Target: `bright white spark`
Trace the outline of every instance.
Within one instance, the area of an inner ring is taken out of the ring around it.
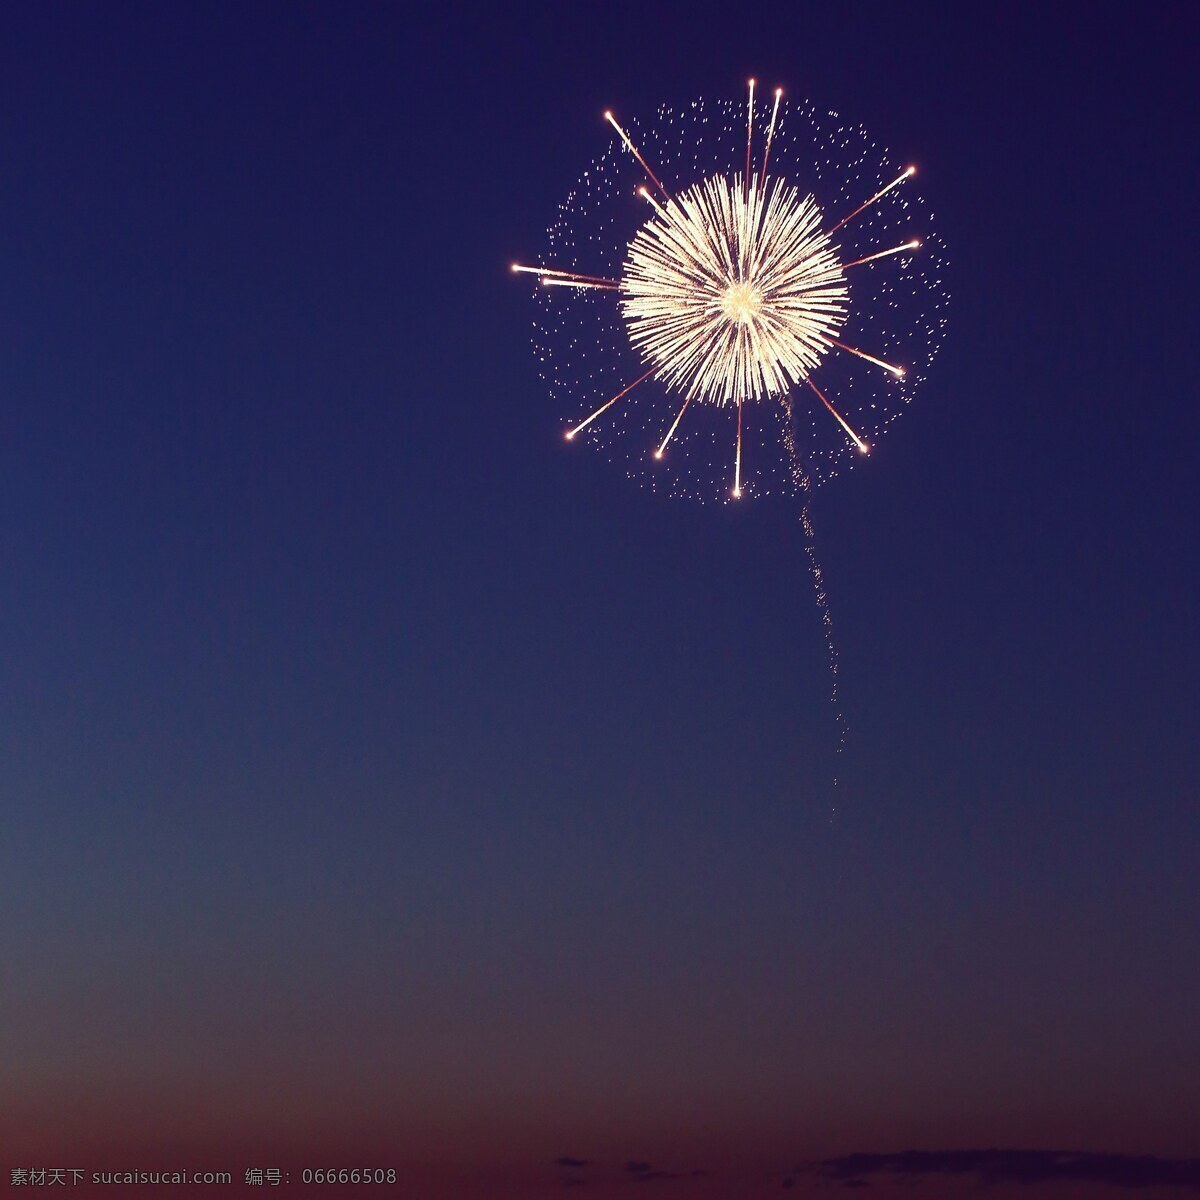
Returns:
[[[718,176],[686,190],[667,206],[653,202],[655,213],[630,242],[621,283],[621,306],[633,341],[667,387],[702,401],[723,404],[783,394],[807,378],[828,351],[846,315],[848,295],[841,265],[820,226],[822,214],[813,199],[779,180],[749,181]]]

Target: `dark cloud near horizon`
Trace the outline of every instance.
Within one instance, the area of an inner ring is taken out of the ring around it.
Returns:
[[[623,1172],[630,1177],[629,1182],[652,1182],[707,1178],[711,1173],[703,1169],[694,1169],[690,1171],[671,1171],[654,1168],[650,1162],[642,1160],[627,1160],[622,1165]],[[562,1186],[567,1187],[583,1186],[587,1181],[575,1172],[594,1166],[593,1161],[565,1155],[553,1160],[553,1165],[564,1173],[560,1179]]]
[[[1012,1182],[1033,1184],[1064,1181],[1104,1183],[1123,1188],[1184,1187],[1200,1192],[1200,1159],[1170,1159],[1150,1156],[1064,1151],[986,1149],[958,1151],[908,1151],[892,1154],[856,1153],[813,1163],[802,1169],[847,1186],[863,1186],[870,1175],[885,1174],[903,1177],[915,1183],[925,1175],[975,1175],[980,1183]]]
[[[709,1172],[702,1169],[695,1169],[689,1172],[679,1172],[654,1169],[649,1162],[632,1160],[624,1163],[624,1170],[633,1177],[634,1182],[653,1182],[705,1178],[709,1177]]]

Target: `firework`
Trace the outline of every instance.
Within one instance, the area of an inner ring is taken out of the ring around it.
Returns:
[[[603,449],[639,481],[674,493],[722,498],[801,488],[828,478],[849,458],[865,455],[914,394],[940,342],[945,322],[941,248],[929,213],[913,190],[914,167],[899,164],[860,128],[776,93],[764,134],[755,131],[755,84],[745,103],[694,104],[681,112],[662,107],[645,127],[626,129],[611,111],[603,115],[616,136],[562,205],[550,233],[550,249],[538,266],[513,265],[541,283],[535,344],[551,393],[574,411],[564,434]]]
[[[755,163],[754,80],[744,110],[738,104],[694,105],[680,113],[663,107],[645,128],[629,133],[610,111],[603,116],[619,138],[586,171],[549,230],[550,251],[538,266],[513,265],[513,271],[536,276],[542,305],[534,343],[551,393],[573,409],[564,437],[591,443],[622,459],[629,476],[669,492],[737,500],[747,492],[801,491],[800,520],[826,644],[841,751],[848,731],[837,698],[838,654],[807,501],[812,484],[833,476],[840,464],[864,456],[912,397],[940,343],[945,325],[941,246],[929,213],[911,187],[915,167],[901,167],[860,128],[804,103],[788,106],[777,89],[759,163]]]

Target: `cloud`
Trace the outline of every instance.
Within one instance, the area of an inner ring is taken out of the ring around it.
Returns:
[[[653,1182],[674,1180],[707,1178],[710,1173],[701,1169],[696,1169],[689,1172],[676,1172],[654,1169],[649,1162],[631,1160],[624,1164],[625,1171],[633,1176],[635,1182]]]
[[[981,1183],[1011,1182],[1032,1184],[1065,1181],[1103,1183],[1126,1188],[1187,1187],[1200,1192],[1200,1159],[1171,1159],[1149,1156],[1062,1151],[988,1149],[957,1151],[908,1151],[892,1154],[857,1153],[809,1164],[804,1170],[845,1186],[863,1186],[871,1175],[888,1174],[916,1182],[925,1175],[973,1176]]]
[[[554,1165],[561,1168],[576,1169],[580,1169],[585,1168],[590,1165],[588,1160],[579,1159],[567,1156],[562,1156],[555,1160]]]

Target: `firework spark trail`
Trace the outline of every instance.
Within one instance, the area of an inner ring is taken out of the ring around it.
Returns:
[[[905,373],[905,368],[891,364],[870,354],[831,338],[830,343],[837,347],[885,369],[898,377],[903,377]]]
[[[542,286],[549,287],[554,286],[585,289],[615,291],[620,291],[620,284],[614,283],[589,282],[583,280],[555,278],[546,278],[541,280]]]
[[[569,271],[547,268],[525,266],[514,262],[510,269],[515,273],[528,273],[543,277],[541,281],[545,283],[549,279],[565,279],[590,282],[599,285],[619,286],[619,281]]]
[[[782,88],[777,88],[775,92],[775,99],[765,147],[763,162],[759,182],[760,190],[765,183],[769,155],[782,93]]]
[[[749,94],[747,124],[747,135],[746,164],[744,177],[747,196],[749,191],[751,172],[751,158],[755,80],[751,78],[749,82]]]
[[[568,431],[565,435],[566,440],[571,440],[581,431],[605,411],[652,375],[656,368],[652,367],[647,372],[601,406],[584,420]]]
[[[833,710],[838,734],[838,743],[835,753],[840,756],[845,750],[848,734],[848,726],[840,701],[838,687],[839,658],[833,631],[833,624],[821,566],[816,554],[815,533],[809,513],[812,490],[811,480],[801,462],[795,442],[793,405],[790,396],[784,400],[785,419],[783,429],[783,440],[791,463],[793,478],[802,497],[800,521],[804,536],[804,546],[814,590],[814,595],[820,615],[830,681],[829,702]],[[835,808],[831,813],[831,819],[837,813]],[[833,782],[835,787],[838,781],[835,775]]]
[[[819,398],[827,409],[835,418],[857,447],[862,454],[868,453],[869,447],[856,433],[816,385],[810,377],[806,382]]]
[[[667,445],[679,424],[689,404],[693,398],[689,396],[685,399],[684,403],[680,409],[662,441],[655,453],[656,458],[661,459],[665,451]]]
[[[913,239],[904,244],[888,249],[869,254],[846,264],[846,268],[859,265],[889,256],[899,254],[919,248],[920,244],[919,240]]]
[[[735,480],[732,494],[735,499],[741,497],[741,465],[742,441],[743,401],[739,399],[737,406],[737,437],[735,461]]]
[[[606,110],[603,117],[610,123],[620,136],[626,146],[636,158],[651,179],[667,199],[671,199],[670,194],[648,165],[625,131],[616,120],[611,111]]]
[[[871,205],[875,203],[894,188],[914,174],[916,170],[915,166],[909,166],[902,174],[841,220],[828,231],[830,236]]]

